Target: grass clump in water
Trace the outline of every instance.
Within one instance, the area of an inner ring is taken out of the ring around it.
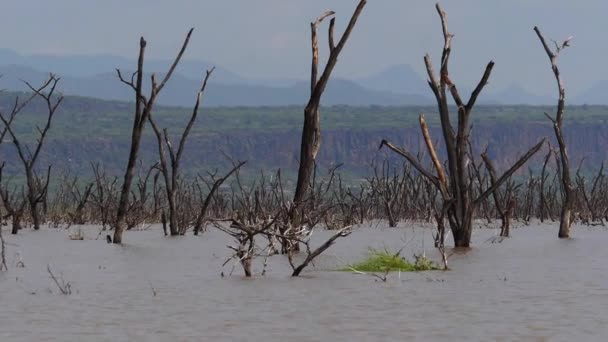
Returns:
[[[434,270],[438,270],[439,268],[434,262],[424,256],[415,256],[416,260],[413,264],[398,254],[400,253],[392,253],[385,251],[371,250],[367,258],[360,262],[348,266],[343,271],[376,272],[393,272],[397,271],[404,272],[410,272]]]
[[[414,265],[415,271],[423,271],[438,270],[440,269],[438,265],[433,261],[429,259],[423,254],[424,255],[418,256],[415,255],[416,260]]]

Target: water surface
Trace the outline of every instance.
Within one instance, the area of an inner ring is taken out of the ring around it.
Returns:
[[[244,279],[239,266],[230,277],[231,264],[221,267],[230,253],[226,246],[231,240],[214,229],[198,237],[164,238],[156,226],[147,231],[127,232],[124,246],[107,245],[103,237],[95,241],[97,227],[84,227],[85,241],[71,241],[66,230],[23,231],[17,236],[10,236],[5,228],[9,271],[0,273],[0,341],[337,341],[448,340],[452,341],[523,340],[603,341],[608,339],[608,230],[575,226],[572,240],[557,240],[557,225],[531,226],[513,230],[513,237],[501,243],[491,243],[494,229],[476,229],[473,239],[475,247],[467,253],[455,253],[449,258],[452,271],[392,274],[385,284],[370,276],[331,271],[365,256],[369,248],[385,248],[396,250],[406,243],[405,256],[423,252],[435,259],[430,230],[408,225],[394,230],[376,225],[357,228],[351,236],[340,240],[301,278],[291,279],[289,265],[282,256],[271,257],[266,276]],[[72,286],[72,296],[61,295],[47,273],[47,265]],[[320,230],[313,235],[319,242],[328,235]],[[26,268],[14,267],[20,257]],[[260,273],[262,266],[259,262],[254,269]]]

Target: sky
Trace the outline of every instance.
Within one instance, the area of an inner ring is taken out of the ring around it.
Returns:
[[[180,45],[187,30],[194,26],[195,32],[185,58],[210,61],[248,78],[265,79],[303,79],[308,77],[310,65],[310,22],[326,9],[337,11],[336,34],[340,34],[359,0],[70,0],[2,0],[0,47],[16,50],[21,53],[84,54],[106,54],[136,58],[139,36],[146,36],[149,57],[171,58]],[[608,72],[604,60],[608,50],[604,34],[608,27],[608,0],[443,0],[442,5],[447,12],[451,32],[455,34],[451,64],[451,79],[464,87],[470,87],[479,79],[487,62],[493,59],[496,63],[491,83],[495,89],[516,84],[540,95],[555,94],[556,87],[547,59],[532,29],[537,24],[548,38],[561,40],[573,34],[572,47],[561,53],[560,64],[568,93],[579,93],[600,80],[608,80]],[[425,75],[423,57],[428,51],[437,63],[442,46],[440,22],[432,0],[369,0],[335,70],[337,77],[356,78],[377,72],[396,64],[410,64],[421,76]],[[325,54],[326,32],[322,32],[319,39]]]

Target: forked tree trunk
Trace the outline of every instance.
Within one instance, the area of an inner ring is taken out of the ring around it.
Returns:
[[[504,203],[501,202],[499,197],[498,188],[494,190],[492,195],[494,200],[496,209],[500,217],[501,221],[501,231],[500,236],[505,237],[509,237],[510,227],[510,223],[513,210],[515,203],[511,197],[511,188],[509,183],[507,183],[507,188],[505,191]],[[484,162],[490,176],[490,181],[493,185],[496,181],[496,172],[492,161],[488,158],[487,151],[482,154],[482,158]]]
[[[138,156],[142,132],[145,121],[145,110],[141,108],[146,104],[142,98],[143,74],[143,70],[145,50],[147,42],[141,36],[138,62],[138,66],[136,74],[136,83],[134,84],[132,79],[130,85],[135,92],[135,115],[131,137],[131,144],[127,164],[125,171],[117,210],[117,214],[114,226],[113,243],[117,244],[121,244],[123,231],[127,228],[126,218],[128,207],[129,197]],[[122,78],[121,73],[117,71],[121,80]]]
[[[113,242],[116,244],[122,244],[122,235],[127,226],[126,218],[129,206],[129,199],[134,176],[135,168],[138,158],[140,143],[143,129],[153,108],[156,98],[171,77],[188,45],[193,29],[190,29],[178,54],[160,84],[157,84],[154,73],[152,76],[152,82],[150,95],[146,98],[143,94],[144,59],[146,44],[144,37],[140,37],[138,64],[136,72],[130,80],[126,80],[117,68],[117,73],[120,81],[128,86],[134,91],[135,99],[135,105],[134,120],[131,135],[131,145],[127,165],[125,172],[118,205],[116,219],[114,223],[114,233]]]
[[[219,179],[215,180],[208,193],[204,200],[198,215],[193,229],[194,235],[198,235],[202,230],[206,219],[208,209],[210,205],[212,200],[219,188],[230,176],[239,171],[239,169],[248,162],[244,161],[233,166],[233,168],[225,175]],[[202,188],[200,191],[202,192]]]
[[[447,175],[443,168],[443,163],[439,160],[423,116],[420,117],[421,128],[436,174],[428,170],[409,152],[392,144],[386,140],[382,141],[380,147],[386,146],[406,159],[440,191],[444,205],[446,216],[453,234],[455,247],[469,247],[472,233],[473,221],[473,215],[477,207],[538,151],[544,142],[543,140],[533,147],[507,171],[488,189],[474,199],[470,184],[475,180],[471,178],[470,156],[466,154],[472,150],[469,139],[470,129],[470,116],[478,97],[489,80],[494,64],[492,60],[488,63],[481,79],[471,94],[466,104],[461,97],[455,85],[449,77],[449,59],[452,49],[451,43],[454,35],[449,32],[447,25],[447,16],[438,3],[436,8],[441,20],[444,41],[439,78],[435,73],[429,54],[424,58],[429,79],[428,83],[436,98],[447,158]],[[457,130],[452,126],[448,96],[449,92],[458,109]]]
[[[537,26],[533,28],[538,37],[550,61],[552,70],[557,83],[559,95],[555,119],[545,113],[548,118],[552,121],[556,138],[559,146],[560,155],[559,159],[561,172],[561,179],[563,191],[563,201],[560,216],[560,226],[558,236],[560,238],[569,238],[573,217],[573,209],[575,197],[575,190],[572,184],[570,173],[569,159],[567,151],[567,147],[562,132],[563,116],[565,108],[565,90],[557,62],[560,53],[564,48],[569,47],[571,37],[567,39],[558,46],[557,42],[555,52],[550,48]]]
[[[295,193],[290,218],[292,228],[301,225],[301,211],[307,196],[311,179],[315,166],[315,160],[321,144],[320,111],[319,109],[321,98],[340,54],[346,43],[362,11],[368,0],[361,0],[354,12],[346,29],[336,46],[334,42],[334,30],[335,18],[332,18],[329,28],[329,48],[330,54],[326,65],[319,79],[318,74],[319,53],[318,48],[317,27],[327,17],[334,15],[333,11],[326,12],[314,22],[311,23],[312,58],[311,72],[311,94],[307,105],[304,111],[304,120],[302,134],[299,169]]]
[[[52,120],[58,107],[62,103],[64,96],[55,96],[54,92],[60,79],[51,73],[48,78],[40,87],[35,88],[27,82],[25,82],[32,94],[26,101],[19,103],[17,99],[8,120],[0,111],[0,119],[5,126],[5,131],[1,133],[2,139],[7,130],[10,135],[24,169],[26,177],[27,191],[27,200],[31,214],[35,230],[40,229],[41,220],[38,208],[38,204],[45,200],[50,174],[50,167],[49,167],[46,180],[43,182],[35,173],[36,164],[51,125]],[[37,127],[38,136],[35,147],[32,149],[28,146],[20,141],[11,127],[11,124],[16,115],[22,110],[37,96],[44,102],[47,112],[47,119],[43,128]]]
[[[187,138],[197,118],[200,104],[201,104],[208,81],[215,68],[206,71],[206,75],[199,91],[198,90],[196,101],[189,120],[183,132],[176,151],[174,149],[170,139],[168,131],[166,128],[161,132],[154,120],[151,112],[148,116],[149,121],[157,138],[157,144],[159,156],[160,169],[164,179],[169,213],[169,228],[171,236],[184,235],[186,227],[180,227],[178,220],[179,215],[176,200],[179,189],[178,185],[180,172],[180,164]],[[167,162],[165,147],[168,152],[170,162],[170,166]]]

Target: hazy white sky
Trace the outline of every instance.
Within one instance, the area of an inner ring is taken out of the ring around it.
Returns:
[[[138,36],[144,35],[149,43],[149,57],[169,57],[173,55],[188,28],[195,27],[195,33],[187,55],[188,59],[202,59],[214,62],[247,77],[258,78],[304,78],[308,75],[310,54],[309,22],[324,10],[331,9],[337,11],[338,28],[343,28],[358,0],[59,0],[3,0],[0,16],[0,46],[24,53],[42,52],[60,54],[107,54],[136,57]],[[538,93],[554,93],[554,85],[548,62],[532,30],[538,24],[547,36],[558,40],[574,34],[573,46],[564,52],[561,63],[568,90],[574,93],[583,90],[596,81],[608,79],[604,60],[608,50],[606,42],[608,0],[444,0],[442,4],[448,13],[451,31],[456,35],[453,43],[452,78],[463,85],[470,85],[479,78],[486,63],[491,59],[497,61],[492,81],[497,88],[516,83]],[[378,71],[392,64],[409,64],[424,76],[422,57],[428,51],[437,60],[441,45],[441,33],[438,18],[432,0],[370,0],[336,69],[336,75],[347,77],[361,76]]]

